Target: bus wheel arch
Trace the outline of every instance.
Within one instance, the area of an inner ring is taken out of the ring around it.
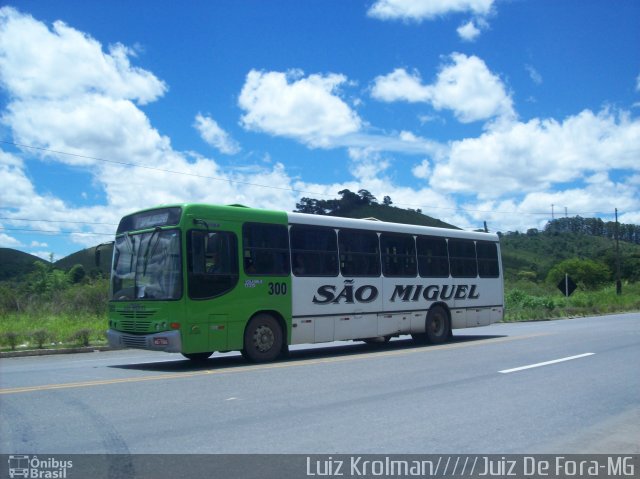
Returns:
[[[451,338],[452,334],[451,321],[451,317],[449,309],[445,303],[435,303],[428,311],[425,321],[425,333],[427,341],[432,344],[442,344]]]
[[[282,353],[286,350],[286,344],[287,330],[283,318],[277,313],[270,311],[262,311],[253,315],[247,323],[244,334],[242,354],[245,358],[253,362],[266,362],[274,360]]]

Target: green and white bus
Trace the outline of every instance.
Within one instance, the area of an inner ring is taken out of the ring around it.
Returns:
[[[441,344],[450,338],[452,329],[489,325],[502,319],[504,294],[499,240],[495,234],[407,225],[385,222],[263,210],[236,205],[225,206],[187,204],[158,207],[125,216],[117,228],[111,274],[108,339],[111,346],[182,353],[187,359],[204,360],[214,352],[240,350],[245,357],[256,362],[274,360],[292,344],[354,340],[384,342],[395,336],[410,334],[415,340]]]

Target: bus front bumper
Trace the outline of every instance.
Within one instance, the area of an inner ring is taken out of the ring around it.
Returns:
[[[107,332],[107,337],[110,347],[115,348],[131,348],[178,353],[182,351],[181,336],[179,331],[169,331],[152,334],[138,335],[125,333],[109,329]]]

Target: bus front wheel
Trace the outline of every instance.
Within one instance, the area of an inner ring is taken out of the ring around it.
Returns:
[[[282,351],[283,341],[283,335],[282,330],[277,320],[268,314],[259,314],[251,319],[245,331],[244,338],[244,348],[242,352],[244,357],[253,362],[265,362],[275,360]]]
[[[426,335],[429,342],[433,344],[440,344],[446,342],[450,335],[450,323],[447,311],[441,306],[436,305],[429,310],[426,320]]]

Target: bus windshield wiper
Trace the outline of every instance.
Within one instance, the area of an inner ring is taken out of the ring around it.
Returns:
[[[125,240],[125,244],[130,255],[133,256],[134,254],[134,246],[128,231],[125,231],[124,236]]]
[[[160,227],[156,227],[150,236],[148,244],[144,254],[143,271],[143,276],[146,275],[147,265],[148,267],[149,258],[153,256],[160,239],[160,232],[162,231]],[[152,244],[154,240],[154,236],[156,240],[152,248]]]

